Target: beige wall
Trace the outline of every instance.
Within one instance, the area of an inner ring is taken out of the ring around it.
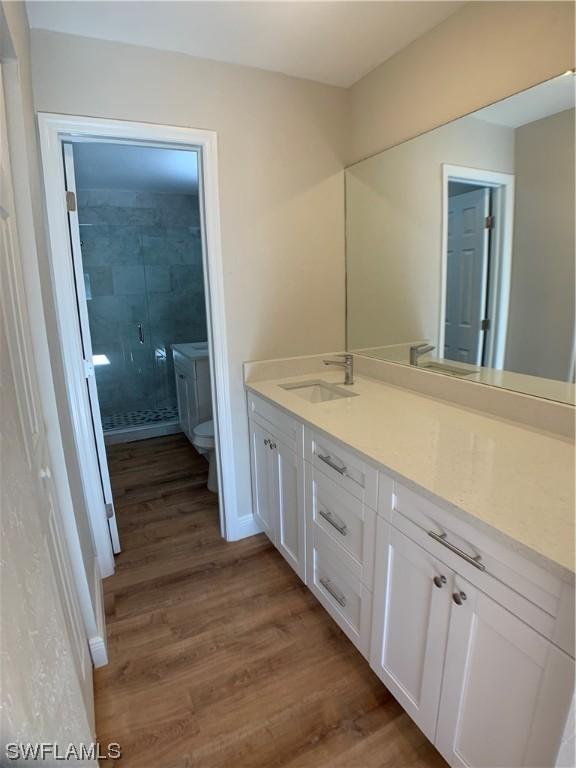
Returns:
[[[575,234],[574,229],[575,194],[575,156],[574,151],[575,117],[574,109],[517,128],[515,146],[515,208],[510,309],[505,367],[511,371],[567,381],[572,374],[574,339]]]
[[[247,424],[241,365],[244,360],[286,356],[344,348],[344,199],[343,176],[346,113],[345,90],[259,70],[197,59],[183,55],[35,30],[32,39],[35,106],[37,110],[213,129],[218,132],[222,238],[232,403],[240,515],[251,515]]]
[[[538,83],[575,66],[574,4],[570,2],[470,2],[430,32],[421,37],[355,84],[350,91],[351,134],[348,150],[348,163],[354,162]]]
[[[354,349],[407,343],[427,339],[437,346],[440,316],[442,239],[442,165],[448,164],[509,173],[514,171],[514,130],[466,117],[364,161],[346,171],[347,208],[348,347]]]

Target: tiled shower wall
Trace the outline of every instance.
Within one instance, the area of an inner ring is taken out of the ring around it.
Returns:
[[[106,355],[111,365],[96,366],[96,375],[102,419],[135,411],[169,409],[176,406],[174,374],[170,345],[179,342],[205,341],[207,337],[198,200],[197,196],[114,190],[83,190],[78,192],[78,207],[82,245],[82,252],[93,353]],[[142,323],[144,343],[139,342],[138,323]]]

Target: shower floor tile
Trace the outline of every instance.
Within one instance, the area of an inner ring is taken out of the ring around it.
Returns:
[[[160,423],[168,421],[173,421],[178,419],[178,411],[177,406],[168,406],[166,407],[151,409],[146,409],[115,414],[107,416],[102,416],[102,425],[104,431],[137,427]]]

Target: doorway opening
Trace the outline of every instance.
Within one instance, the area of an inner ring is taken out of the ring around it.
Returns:
[[[68,215],[80,331],[87,374],[86,378],[101,481],[114,553],[121,549],[105,444],[143,440],[183,431],[194,448],[209,461],[208,483],[211,491],[218,492],[211,392],[198,179],[199,153],[192,149],[153,147],[133,144],[68,140],[62,146],[66,184]]]
[[[106,454],[115,444],[174,438],[204,460],[188,465],[206,468],[200,473],[217,494],[220,532],[225,539],[236,538],[236,494],[219,220],[216,133],[209,131],[58,115],[39,115],[41,145],[52,257],[50,265],[69,410],[85,499],[102,577],[114,573],[114,555],[120,548]],[[151,465],[155,451],[149,450]]]
[[[514,180],[513,175],[456,166],[443,165],[443,232],[441,286],[441,305],[439,335],[439,356],[466,364],[502,369],[504,361],[506,342],[511,268]]]

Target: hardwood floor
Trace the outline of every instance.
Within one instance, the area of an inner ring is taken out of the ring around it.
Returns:
[[[440,768],[446,764],[372,672],[365,661],[263,535],[228,544],[219,537],[217,497],[206,489],[207,465],[181,434],[108,448],[109,462],[122,545],[115,575],[104,582],[110,663],[95,673],[97,730],[100,743],[120,742],[124,756],[113,763],[124,768],[271,768],[278,765],[293,768]]]

